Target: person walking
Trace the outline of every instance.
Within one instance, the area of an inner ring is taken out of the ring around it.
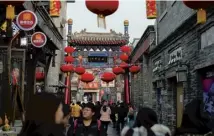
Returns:
[[[169,128],[161,124],[158,124],[158,121],[156,113],[152,109],[145,107],[146,108],[141,108],[138,113],[133,127],[129,127],[129,126],[124,127],[121,133],[121,136],[171,136],[171,132]]]
[[[103,124],[102,126],[100,120],[98,120],[94,117],[95,113],[95,107],[93,103],[88,103],[84,105],[82,112],[82,117],[79,118],[74,121],[74,125],[71,126],[68,131],[67,136],[106,136],[106,133],[104,129]]]
[[[101,113],[101,115],[100,119],[102,123],[102,124],[104,127],[106,134],[107,132],[109,123],[111,122],[111,118],[110,117],[111,113],[111,109],[105,105],[101,108],[100,115]]]

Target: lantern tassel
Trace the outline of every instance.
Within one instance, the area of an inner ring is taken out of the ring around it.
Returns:
[[[206,11],[203,9],[199,9],[197,12],[197,24],[204,24],[206,21]]]
[[[101,28],[102,28],[106,29],[106,25],[105,16],[101,15],[98,15],[97,18],[98,27]]]

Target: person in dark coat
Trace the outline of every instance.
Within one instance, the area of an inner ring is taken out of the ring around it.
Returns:
[[[111,111],[111,115],[110,116],[113,124],[113,128],[117,127],[116,126],[116,104],[114,102],[110,107]]]
[[[24,124],[20,133],[18,136],[64,136],[63,131],[63,123],[62,125],[63,119],[63,114],[64,116],[62,109],[63,109],[63,105],[60,100],[61,99],[57,99],[57,97],[52,94],[44,92],[43,92],[36,95],[32,96],[26,108],[26,115]]]
[[[100,102],[98,101],[97,100],[95,107],[95,117],[98,119],[100,119],[101,115],[100,113],[101,107],[102,107]]]
[[[129,127],[129,126],[124,127],[121,133],[121,136],[171,136],[171,132],[169,128],[163,125],[159,124],[158,125],[158,121],[156,113],[152,109],[146,107],[139,109],[138,113],[133,127]]]
[[[177,128],[175,135],[190,134],[204,134],[208,133],[212,131],[214,131],[213,129],[214,123],[214,119],[212,119],[204,112],[203,107],[204,105],[202,101],[203,100],[195,99],[190,102],[190,103],[186,105],[183,115],[181,126],[182,127]]]
[[[117,106],[118,121],[117,122],[117,129],[118,135],[122,129],[125,125],[125,119],[127,116],[128,112],[128,108],[123,101],[118,108]]]
[[[67,135],[70,136],[106,136],[106,133],[103,126],[100,122],[100,121],[95,118],[97,117],[94,117],[95,113],[95,107],[93,103],[88,103],[84,105],[82,112],[83,112],[82,117],[74,121],[74,125],[73,126],[69,128]]]

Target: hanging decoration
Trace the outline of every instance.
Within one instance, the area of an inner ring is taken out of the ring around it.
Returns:
[[[74,57],[73,59],[72,54],[75,50],[72,46],[68,46],[64,48],[64,50],[67,54],[67,57],[66,55],[64,59],[66,63],[67,64],[62,64],[60,68],[62,72],[66,73],[65,81],[65,85],[67,86],[65,89],[65,104],[70,104],[71,98],[71,74],[74,70],[74,66],[70,63],[74,62]]]
[[[129,70],[134,76],[136,79],[136,75],[140,70],[140,66],[134,65],[130,67]]]
[[[61,2],[60,0],[50,0],[50,4],[48,5],[50,5],[49,9],[49,13],[51,17],[59,17],[60,16]]]
[[[92,82],[95,78],[93,74],[87,72],[83,74],[82,74],[80,78],[81,81],[87,83]]]
[[[157,0],[146,0],[146,9],[147,19],[155,19],[157,16],[156,1]]]
[[[131,48],[129,46],[125,45],[121,47],[120,46],[120,50],[125,53],[130,53],[131,52]]]
[[[101,80],[107,83],[108,85],[108,83],[113,81],[114,79],[115,81],[116,75],[114,73],[110,72],[106,72],[102,74],[104,75],[101,76]]]
[[[44,80],[45,76],[44,72],[38,72],[40,71],[36,72],[36,76],[35,74],[36,78],[36,80],[39,81]]]
[[[119,0],[100,0],[98,1],[86,0],[86,6],[88,10],[95,14],[97,14],[97,17],[98,27],[105,28],[106,28],[106,24],[105,17],[110,15],[117,11],[117,10],[119,6]]]
[[[120,63],[120,67],[124,69],[127,68],[129,68],[129,64],[125,62],[121,62],[123,63]]]
[[[128,61],[129,57],[126,53],[124,53],[120,55],[120,59],[123,61]]]
[[[66,56],[64,59],[65,62],[68,63],[72,63],[76,60],[71,56]]]
[[[76,50],[71,46],[67,46],[67,48],[66,46],[64,50],[66,53],[70,53],[70,54],[74,52]]]
[[[81,75],[85,73],[85,68],[81,66],[79,66],[75,68],[75,73],[79,75]]]
[[[125,73],[125,70],[122,68],[117,66],[112,69],[112,70],[115,75],[117,75]]]
[[[62,64],[60,68],[61,70],[61,71],[68,74],[68,75],[75,70],[74,69],[74,68],[72,64],[63,64],[63,66]]]
[[[197,11],[197,24],[203,24],[205,23],[207,18],[206,11],[205,9],[210,7],[214,5],[214,2],[212,1],[195,1],[187,0],[183,0],[183,3],[188,7],[192,9],[198,10]]]

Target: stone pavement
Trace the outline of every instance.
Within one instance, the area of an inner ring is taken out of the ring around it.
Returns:
[[[108,132],[107,133],[108,135],[106,136],[118,136],[115,129],[113,128],[111,124],[110,124],[108,128]]]

